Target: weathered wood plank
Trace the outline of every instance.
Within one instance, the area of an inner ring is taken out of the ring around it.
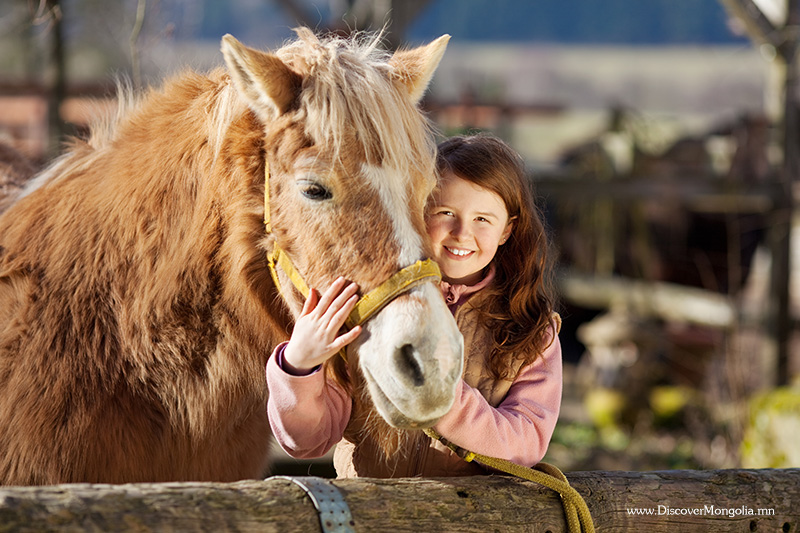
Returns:
[[[303,532],[320,530],[316,512],[303,490],[286,479],[270,478],[264,481],[246,481],[235,483],[190,483],[103,485],[80,484],[39,487],[0,487],[0,532],[82,531],[215,531]],[[591,511],[597,531],[699,532],[714,531],[798,531],[800,527],[800,469],[772,470],[673,471],[655,472],[579,472],[567,474],[573,486],[584,496]],[[416,532],[430,528],[442,532],[500,531],[505,532],[557,532],[566,530],[559,498],[549,490],[531,482],[499,476],[489,477],[385,480],[363,479],[331,481],[344,494],[358,531]]]

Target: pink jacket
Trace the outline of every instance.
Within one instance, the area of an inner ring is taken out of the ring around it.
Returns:
[[[507,459],[526,466],[532,466],[540,461],[546,452],[559,412],[562,388],[561,348],[555,330],[553,342],[535,362],[520,369],[512,383],[502,388],[508,391],[492,405],[477,387],[481,377],[465,375],[458,386],[453,407],[434,427],[437,432],[458,446],[477,453]],[[310,458],[322,456],[341,440],[350,419],[352,404],[351,400],[339,386],[326,378],[323,372],[317,371],[305,376],[292,376],[283,371],[280,366],[284,344],[277,347],[268,361],[266,372],[269,389],[268,413],[273,432],[281,447],[290,455],[297,458]]]

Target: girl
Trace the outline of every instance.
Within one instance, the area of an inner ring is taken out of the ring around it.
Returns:
[[[553,311],[554,301],[549,275],[548,244],[541,216],[528,189],[521,157],[499,139],[486,135],[452,138],[440,144],[437,165],[441,180],[429,203],[426,222],[435,258],[443,274],[442,291],[464,338],[465,364],[453,407],[433,428],[451,443],[468,450],[533,467],[544,456],[558,416],[561,396],[561,350],[557,335],[561,319]],[[374,438],[359,400],[352,401],[336,380],[317,369],[361,333],[359,327],[339,336],[338,331],[357,300],[357,287],[340,278],[321,296],[312,290],[289,341],[277,347],[266,368],[270,394],[268,412],[275,438],[290,455],[297,457],[319,457],[337,443],[334,459],[338,477],[387,477],[472,475],[487,472],[477,463],[465,462],[447,447],[418,431],[401,432],[393,453],[387,453],[386,445]]]

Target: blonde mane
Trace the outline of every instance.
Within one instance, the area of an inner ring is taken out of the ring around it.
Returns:
[[[113,111],[99,114],[90,125],[89,137],[85,140],[71,139],[64,154],[58,157],[28,183],[18,198],[26,196],[56,178],[79,173],[94,165],[98,159],[108,152],[114,150],[114,145],[125,133],[123,126],[139,111],[143,109],[155,95],[165,93],[167,89],[199,75],[191,70],[176,75],[159,89],[152,88],[136,91],[127,79],[121,78],[116,79],[117,101]],[[222,149],[224,139],[230,125],[247,111],[247,106],[238,95],[225,71],[219,67],[207,75],[216,82],[213,89],[203,94],[204,124],[193,124],[198,130],[207,132],[209,142],[207,146],[212,152],[212,161],[216,161]]]
[[[303,88],[301,108],[307,135],[317,143],[331,147],[334,160],[339,160],[351,135],[357,139],[369,162],[397,170],[402,175],[407,175],[413,170],[425,176],[436,176],[430,155],[435,153],[434,127],[416,107],[409,105],[407,96],[390,80],[388,60],[392,53],[381,47],[382,35],[366,33],[347,38],[334,35],[318,36],[306,28],[297,28],[296,32],[299,38],[286,44],[274,53],[304,76],[308,84]],[[37,177],[23,195],[27,195],[54,176],[65,175],[91,163],[98,153],[110,148],[118,137],[122,126],[142,105],[154,89],[137,93],[125,79],[117,81],[118,104],[114,113],[99,117],[92,125],[87,141],[73,141],[70,152],[57,159]],[[202,131],[208,132],[212,158],[216,160],[228,127],[247,110],[246,105],[238,95],[224,70],[216,69],[207,75],[219,83],[205,105],[205,124],[196,126]],[[198,74],[186,72],[172,78],[179,81]]]

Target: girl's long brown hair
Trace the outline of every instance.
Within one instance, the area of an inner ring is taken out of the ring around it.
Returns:
[[[520,155],[498,138],[485,134],[451,137],[438,146],[437,168],[440,174],[448,172],[498,194],[505,204],[509,217],[515,217],[513,230],[507,242],[499,247],[493,261],[496,267],[495,281],[484,290],[490,293],[478,310],[481,325],[493,333],[494,344],[490,359],[491,369],[496,378],[510,378],[511,361],[518,358],[525,364],[531,363],[546,349],[556,332],[550,332],[551,316],[555,306],[555,297],[552,287],[552,267],[550,262],[549,243],[541,212],[535,202],[530,180],[526,179],[523,160]]]

